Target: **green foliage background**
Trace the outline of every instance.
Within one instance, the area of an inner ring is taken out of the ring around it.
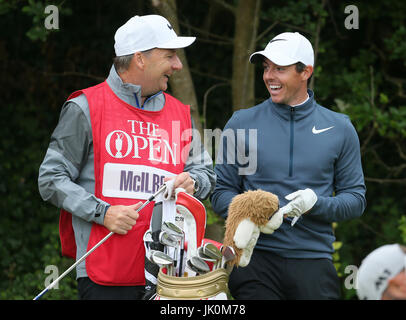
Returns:
[[[73,262],[61,257],[58,234],[58,210],[40,199],[37,185],[38,169],[47,149],[50,136],[57,122],[61,105],[71,92],[98,83],[106,77],[113,57],[114,31],[132,15],[154,13],[149,1],[68,1],[0,0],[0,116],[0,256],[0,299],[31,299],[44,288],[46,265],[56,265],[61,273]],[[380,245],[397,242],[406,243],[405,191],[406,179],[406,93],[405,62],[406,52],[405,35],[406,3],[401,1],[314,1],[263,1],[259,33],[278,20],[277,26],[266,34],[257,47],[261,49],[272,36],[285,31],[299,31],[307,35],[314,43],[317,26],[321,27],[314,87],[316,98],[320,104],[350,116],[359,134],[366,180],[368,208],[362,218],[335,224],[336,237],[334,261],[343,282],[342,299],[356,299],[354,289],[344,288],[345,266],[358,265],[367,254]],[[231,45],[203,41],[205,37],[199,35],[197,43],[186,51],[201,109],[204,93],[221,79],[231,77]],[[222,86],[210,95],[207,120],[208,128],[222,128],[232,113],[230,86]],[[209,1],[194,1],[178,0],[178,14],[183,34],[196,34],[190,26],[199,27],[205,23]],[[233,39],[234,21],[232,16],[219,10],[209,31],[228,38]],[[52,290],[43,299],[77,299],[74,271],[60,283],[59,290]],[[59,30],[47,30],[43,27],[44,7],[48,4],[57,5],[60,10]],[[359,8],[360,30],[344,29],[344,7],[351,3]],[[268,97],[257,69],[256,98],[258,102]],[[216,217],[207,201],[209,224],[221,224],[222,220]],[[226,1],[232,5],[238,1]]]

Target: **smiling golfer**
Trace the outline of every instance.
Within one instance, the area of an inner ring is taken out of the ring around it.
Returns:
[[[253,107],[235,112],[224,128],[232,130],[246,133],[246,139],[230,139],[230,134],[222,137],[222,158],[217,160],[215,171],[217,175],[217,185],[211,197],[213,209],[226,219],[228,206],[234,196],[248,190],[262,189],[277,194],[285,218],[280,228],[270,235],[261,233],[248,266],[235,268],[230,277],[229,288],[235,299],[338,299],[340,294],[338,277],[332,259],[334,236],[331,223],[361,216],[366,206],[364,178],[362,168],[358,136],[348,116],[334,112],[316,103],[314,92],[308,89],[308,81],[312,75],[314,64],[314,52],[311,44],[302,34],[286,32],[274,37],[264,49],[251,55],[250,62],[262,64],[263,70],[263,81],[270,95],[269,99]],[[238,161],[227,163],[227,159],[240,159],[238,152],[255,149],[256,153],[247,157],[256,160],[257,168],[253,174],[247,175],[240,174],[242,166]],[[248,131],[257,130],[256,148],[249,146]],[[298,222],[291,226],[292,218]],[[230,154],[238,155],[230,158]]]

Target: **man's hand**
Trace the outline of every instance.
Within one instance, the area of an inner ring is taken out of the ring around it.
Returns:
[[[175,181],[172,188],[172,197],[175,197],[175,190],[178,188],[182,188],[188,193],[192,195],[194,194],[194,185],[195,183],[188,172],[183,172],[174,177],[170,177],[164,178],[164,182],[174,179],[175,179]]]
[[[136,204],[128,206],[120,205],[110,206],[107,211],[105,215],[104,222],[104,226],[109,230],[115,233],[123,235],[127,233],[135,225],[137,220],[139,216],[138,212],[136,211],[142,204],[142,202],[139,202]]]
[[[278,210],[285,216],[292,217],[299,217],[303,214],[309,211],[314,206],[317,201],[317,196],[312,189],[308,188],[304,190],[299,190],[288,195],[285,198],[290,201],[290,202],[283,207]]]

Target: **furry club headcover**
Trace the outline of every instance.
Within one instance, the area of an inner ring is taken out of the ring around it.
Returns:
[[[279,208],[279,199],[275,194],[258,189],[259,190],[249,190],[234,197],[231,202],[228,209],[228,216],[225,225],[225,234],[223,242],[223,246],[230,246],[234,248],[236,256],[234,260],[230,261],[230,265],[240,265],[240,260],[244,250],[238,246],[234,240],[237,228],[247,221],[251,225],[256,229],[257,234],[251,249],[252,250],[259,235],[260,230],[267,233],[271,233],[281,225],[283,218],[273,219],[278,221],[270,221],[270,219]],[[252,233],[247,235],[243,234],[243,236],[252,237]],[[251,253],[249,253],[248,262],[244,262],[248,265]],[[269,231],[268,225],[273,225],[270,230]],[[263,231],[268,228],[268,232]],[[251,232],[246,229],[249,234]]]

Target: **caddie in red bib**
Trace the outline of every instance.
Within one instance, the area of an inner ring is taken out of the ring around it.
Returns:
[[[145,281],[144,269],[145,253],[143,237],[149,226],[154,205],[153,201],[140,210],[142,204],[151,198],[168,179],[173,179],[174,188],[183,188],[186,192],[202,199],[206,199],[216,183],[211,158],[201,145],[200,138],[193,129],[190,107],[165,92],[171,75],[183,67],[175,49],[190,46],[196,37],[178,37],[166,18],[156,15],[134,16],[116,31],[114,45],[116,56],[108,78],[103,83],[72,93],[64,105],[45,158],[40,168],[39,185],[41,196],[46,200],[61,208],[59,229],[63,254],[78,260],[109,234],[114,233],[76,267],[79,297],[83,299],[139,299],[143,296]],[[192,150],[194,144],[199,146],[199,150]]]
[[[148,111],[135,109],[117,98],[105,82],[97,86],[83,90],[89,103],[90,115],[93,134],[95,179],[95,196],[107,202],[111,205],[131,205],[141,200],[147,200],[162,184],[165,177],[177,175],[183,172],[185,155],[189,153],[191,121],[189,107],[184,105],[169,95],[165,93],[165,105],[161,111]],[[126,235],[115,235],[107,242],[87,258],[86,268],[90,279],[99,284],[106,285],[144,285],[144,268],[143,261],[145,253],[142,238],[148,227],[151,216],[152,206],[148,206],[140,214],[136,224]],[[110,232],[107,228],[98,224],[94,223],[92,227],[88,244],[88,250],[92,247]]]

